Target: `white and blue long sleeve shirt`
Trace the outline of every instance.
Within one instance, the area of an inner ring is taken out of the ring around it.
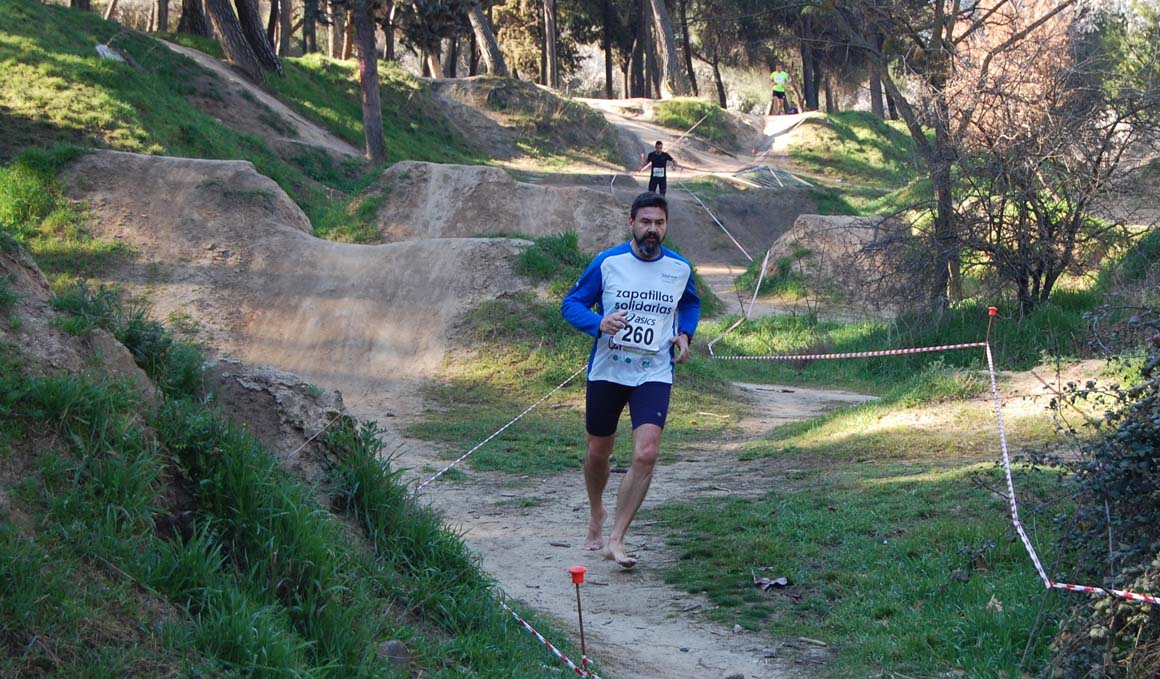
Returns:
[[[562,302],[561,311],[564,318],[577,329],[596,338],[589,358],[588,379],[609,381],[628,386],[638,386],[646,382],[673,383],[672,343],[677,334],[685,333],[692,339],[700,318],[700,301],[695,288],[692,266],[684,257],[662,246],[661,256],[653,260],[642,259],[633,251],[630,241],[601,253],[591,262]],[[617,311],[626,311],[628,328],[614,335],[602,334],[598,328],[603,317]]]

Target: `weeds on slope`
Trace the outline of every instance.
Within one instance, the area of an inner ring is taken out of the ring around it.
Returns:
[[[0,627],[24,652],[0,654],[0,674],[20,674],[29,668],[62,676],[160,676],[177,672],[219,676],[294,677],[377,677],[394,675],[377,645],[390,638],[405,641],[426,676],[448,678],[465,672],[530,679],[540,675],[543,647],[511,625],[491,600],[490,586],[458,538],[406,495],[389,463],[379,459],[382,444],[372,426],[345,422],[329,439],[335,478],[323,488],[310,488],[284,470],[250,433],[213,408],[192,381],[172,380],[163,403],[154,411],[130,385],[95,375],[27,376],[13,348],[3,348],[0,375],[0,429],[15,474],[0,479],[23,520],[0,527]],[[173,372],[159,365],[184,365],[183,352],[148,332],[124,332],[138,322],[104,290],[83,290],[60,305],[91,328],[102,322],[127,341],[142,366],[155,376]],[[348,522],[317,503],[318,495],[334,497],[334,506],[359,524],[373,550],[360,549],[361,540],[352,541]]]

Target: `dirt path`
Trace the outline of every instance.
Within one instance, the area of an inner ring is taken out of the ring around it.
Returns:
[[[200,66],[213,72],[233,87],[247,93],[271,110],[294,129],[297,138],[284,138],[273,140],[282,143],[294,143],[318,147],[343,157],[362,157],[362,151],[327,131],[289,107],[276,98],[234,72],[228,65],[202,52],[169,42],[161,41],[166,47],[194,61]]]
[[[743,677],[750,679],[777,679],[812,676],[809,665],[826,662],[827,649],[798,645],[706,621],[703,611],[711,605],[705,597],[688,594],[664,584],[660,572],[677,561],[677,555],[665,545],[663,533],[650,521],[639,521],[630,533],[627,547],[641,558],[641,566],[626,572],[581,547],[587,520],[587,501],[580,472],[545,478],[515,478],[502,474],[471,472],[464,481],[437,481],[425,490],[425,498],[460,530],[485,567],[507,593],[529,607],[549,615],[578,640],[574,592],[565,569],[579,563],[590,571],[583,591],[588,652],[606,675],[625,678],[673,679]],[[785,470],[768,461],[738,462],[734,454],[741,443],[783,423],[816,416],[843,404],[862,402],[868,397],[846,392],[742,384],[737,393],[752,405],[752,413],[738,424],[733,438],[711,446],[671,451],[678,460],[658,467],[645,508],[669,502],[725,497],[760,497],[776,487]],[[611,507],[621,477],[614,474],[605,497]]]

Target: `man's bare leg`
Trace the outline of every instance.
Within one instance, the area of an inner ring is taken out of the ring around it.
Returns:
[[[584,548],[591,551],[601,550],[604,546],[603,537],[603,526],[606,516],[606,511],[603,506],[603,494],[610,476],[610,460],[616,435],[604,437],[589,435],[584,470],[585,481],[590,507],[590,517],[587,535]]]
[[[602,551],[605,558],[614,560],[620,565],[627,568],[635,565],[637,561],[626,554],[624,544],[627,530],[643,502],[651,483],[652,476],[659,453],[659,444],[663,428],[653,424],[644,424],[633,430],[633,459],[629,470],[619,488],[616,512],[607,547]]]

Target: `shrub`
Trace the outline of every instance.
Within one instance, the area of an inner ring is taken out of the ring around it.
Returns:
[[[1154,331],[1138,384],[1127,388],[1099,387],[1091,381],[1082,386],[1071,385],[1057,405],[1085,402],[1106,405],[1105,416],[1091,424],[1100,435],[1094,440],[1080,443],[1081,459],[1064,465],[1074,472],[1077,498],[1075,516],[1066,517],[1065,544],[1074,563],[1074,576],[1102,584],[1105,589],[1121,589],[1142,593],[1160,593],[1160,495],[1155,491],[1160,485],[1160,311],[1155,311],[1137,321]],[[1106,597],[1078,600],[1053,645],[1052,668],[1056,676],[1071,678],[1099,676],[1111,679],[1131,679],[1160,676],[1160,611],[1155,607]]]

